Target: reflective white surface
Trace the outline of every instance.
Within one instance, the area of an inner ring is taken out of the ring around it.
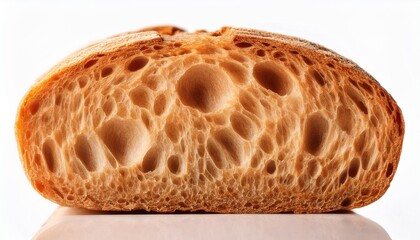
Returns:
[[[369,219],[353,212],[320,214],[219,214],[193,213],[159,214],[142,212],[132,213],[118,213],[106,214],[99,212],[63,207],[59,207],[55,211],[34,237],[35,240],[62,239],[172,239],[296,239],[318,239],[322,240],[335,239],[373,239],[378,240],[391,239],[387,233],[380,225]]]

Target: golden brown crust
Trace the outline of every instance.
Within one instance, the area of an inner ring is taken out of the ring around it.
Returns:
[[[203,210],[215,212],[323,212],[364,206],[381,197],[389,186],[397,168],[404,134],[404,121],[400,109],[390,95],[368,74],[353,62],[322,46],[297,38],[254,30],[225,27],[215,32],[186,33],[177,27],[164,26],[119,35],[93,44],[71,55],[43,76],[31,89],[21,103],[16,120],[16,135],[23,166],[28,177],[36,190],[45,197],[62,205],[104,210],[123,210],[142,209],[158,211],[191,210]]]

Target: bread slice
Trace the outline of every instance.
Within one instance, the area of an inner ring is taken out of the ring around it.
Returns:
[[[93,44],[71,55],[44,75],[29,91],[19,107],[16,124],[16,134],[23,165],[29,179],[36,190],[43,196],[61,205],[100,210],[125,210],[144,209],[150,211],[167,212],[182,210],[239,213],[302,212],[314,213],[361,207],[374,202],[385,193],[396,171],[401,151],[404,132],[404,123],[401,111],[391,96],[372,77],[353,62],[319,45],[297,38],[255,30],[225,27],[218,31],[189,33],[173,27],[159,27],[119,35]]]

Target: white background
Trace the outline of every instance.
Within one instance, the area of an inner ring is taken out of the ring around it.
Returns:
[[[14,120],[19,101],[35,80],[65,56],[93,41],[126,31],[134,30],[152,25],[173,24],[191,31],[199,29],[215,30],[225,25],[259,29],[301,37],[321,44],[353,60],[378,80],[393,96],[401,108],[406,122],[406,132],[400,164],[390,188],[380,200],[355,212],[380,224],[393,239],[420,239],[419,229],[420,177],[420,123],[420,81],[417,76],[420,65],[420,3],[415,1],[295,1],[256,1],[177,1],[155,0],[146,2],[134,1],[86,1],[0,2],[0,198],[0,239],[30,239],[57,206],[37,194],[26,179],[18,155],[14,134]]]

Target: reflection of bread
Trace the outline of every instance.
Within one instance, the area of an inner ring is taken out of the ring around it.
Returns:
[[[246,29],[224,28],[215,32],[184,33],[181,29],[160,27],[154,31],[126,33],[94,44],[70,56],[45,75],[31,89],[22,102],[17,117],[16,132],[23,163],[28,177],[37,191],[47,198],[62,205],[107,210],[123,210],[142,209],[158,211],[199,210],[222,212],[319,212],[360,207],[371,203],[384,194],[396,170],[401,150],[404,128],[401,112],[392,97],[369,75],[352,62],[323,47],[297,38]]]

